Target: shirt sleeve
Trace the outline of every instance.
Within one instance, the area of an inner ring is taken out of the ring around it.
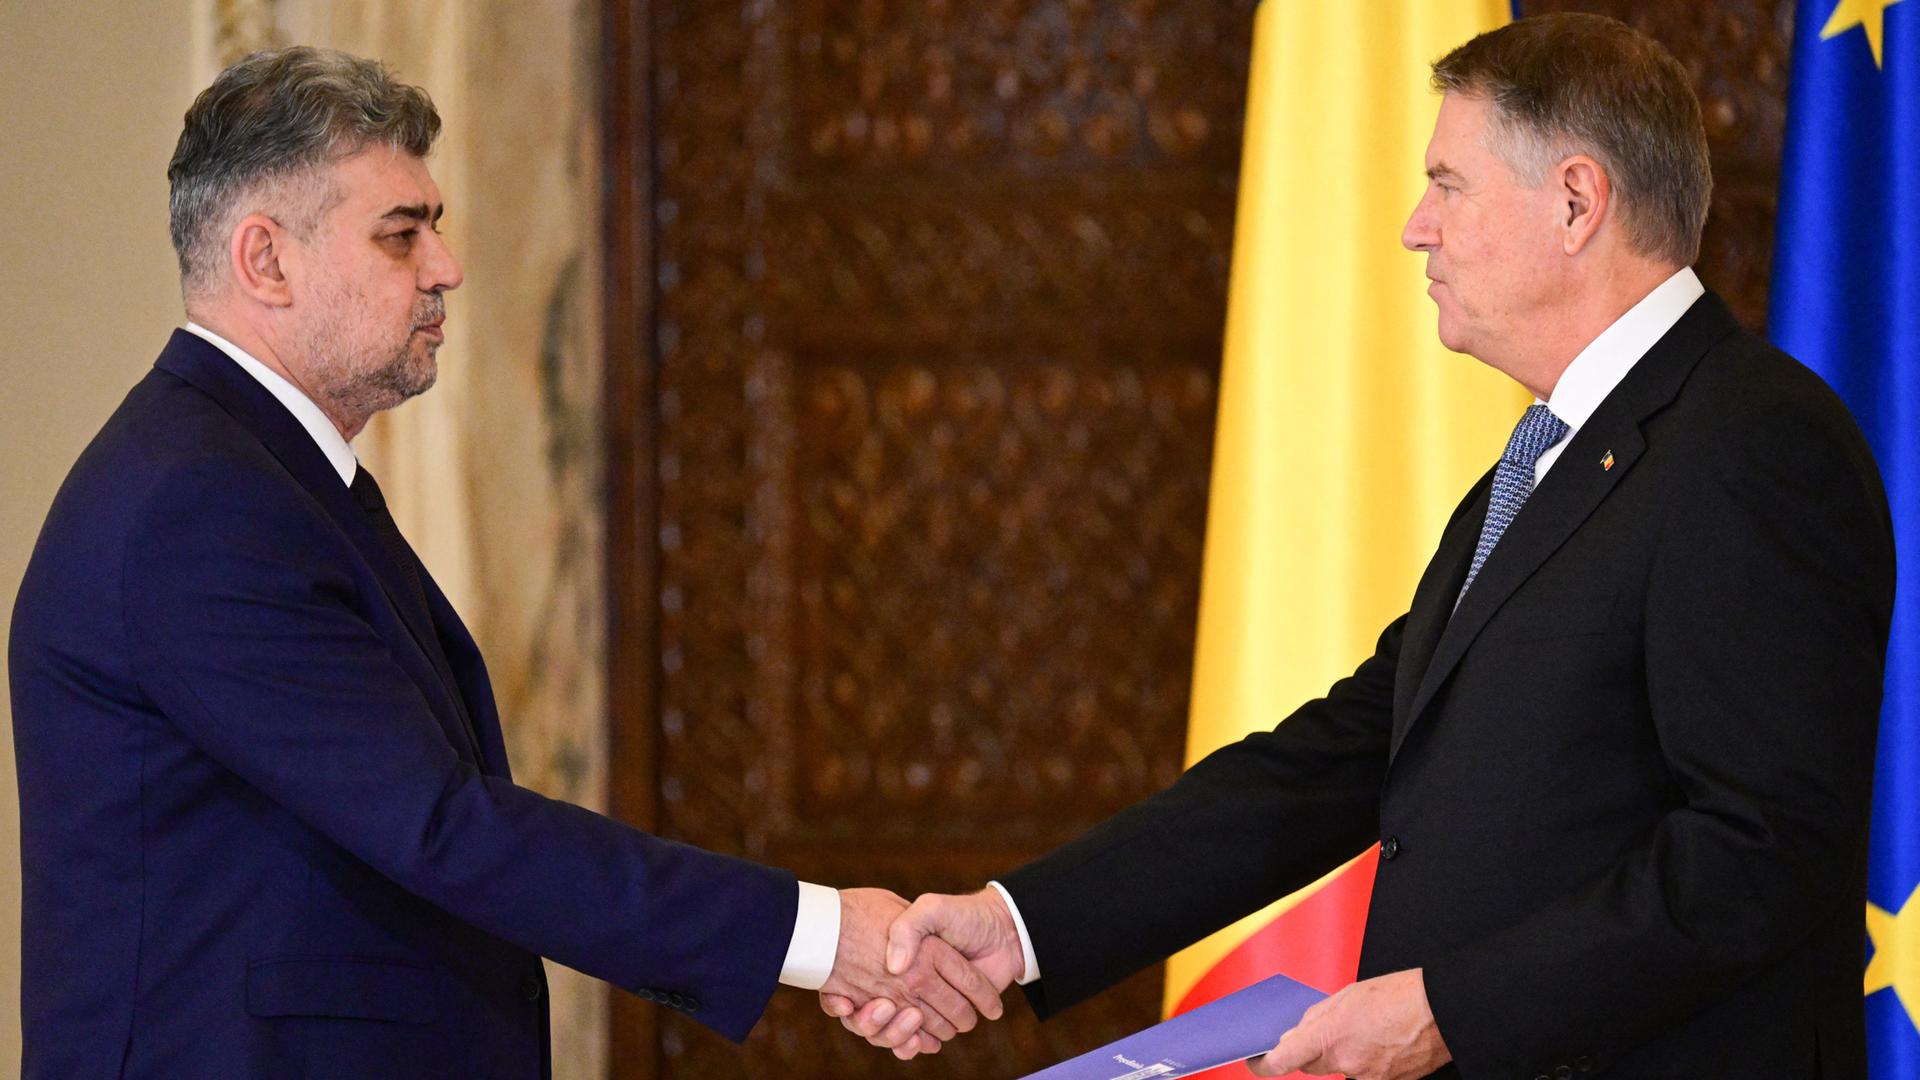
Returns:
[[[780,984],[801,989],[819,990],[831,975],[837,952],[841,915],[840,898],[836,889],[802,881],[798,885],[799,894],[794,929],[779,977]]]
[[[1016,981],[1017,985],[1025,986],[1037,981],[1040,977],[1037,959],[1030,935],[1016,903],[1007,889],[998,880],[987,883],[998,892],[1010,912],[1017,931],[1021,946],[1024,964],[1023,973]]]

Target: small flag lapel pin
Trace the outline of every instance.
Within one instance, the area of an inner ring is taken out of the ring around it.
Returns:
[[[1610,471],[1616,461],[1613,454],[1609,449],[1605,454],[1600,463],[1604,471]]]

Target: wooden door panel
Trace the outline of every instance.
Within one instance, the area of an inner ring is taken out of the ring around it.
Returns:
[[[655,2],[610,15],[611,50],[610,95],[625,95],[611,181],[631,220],[618,235],[609,320],[625,320],[631,370],[609,382],[627,445],[615,447],[616,537],[648,571],[627,574],[613,650],[633,690],[615,735],[623,812],[666,835],[792,867],[809,880],[916,890],[970,888],[1057,844],[1177,776],[1183,738],[1252,6],[1194,2],[941,4]],[[680,1019],[615,996],[615,1068],[629,1076],[894,1076],[901,1066],[821,1018],[811,995],[782,993],[743,1052]],[[1042,1030],[1025,1010],[913,1070],[932,1076],[1015,1075],[1152,1021],[1159,1006],[1157,969]]]

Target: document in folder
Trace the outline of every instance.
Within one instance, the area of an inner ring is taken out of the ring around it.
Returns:
[[[1266,1053],[1325,994],[1283,976],[1274,976],[1243,990],[1082,1055],[1027,1076],[1025,1080],[1169,1080]]]

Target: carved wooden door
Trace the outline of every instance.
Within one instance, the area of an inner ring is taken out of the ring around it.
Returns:
[[[616,811],[672,837],[790,867],[811,881],[917,890],[974,888],[1175,778],[1181,761],[1252,5],[1204,0],[905,2],[659,0],[613,6],[610,61],[615,604]],[[812,995],[783,991],[743,1051],[680,1018],[615,995],[615,1073],[679,1077],[903,1075],[903,1066],[823,1018]],[[1013,999],[1009,1017],[910,1070],[916,1077],[1015,1076],[1154,1020],[1161,988],[1157,970],[1043,1028]]]

